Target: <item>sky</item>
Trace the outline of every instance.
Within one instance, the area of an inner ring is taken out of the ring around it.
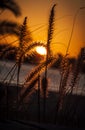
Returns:
[[[41,41],[46,43],[47,39],[47,34],[49,17],[50,11],[53,5],[56,4],[57,4],[55,8],[55,13],[54,30],[53,38],[51,46],[54,56],[57,53],[61,53],[65,54],[69,41],[72,29],[73,21],[75,15],[79,8],[83,6],[84,8],[85,6],[85,0],[17,0],[16,2],[20,5],[22,13],[22,16],[18,17],[20,18],[15,18],[9,11],[5,11],[2,16],[6,19],[8,19],[9,16],[9,20],[15,20],[19,22],[19,23],[23,23],[24,17],[27,16],[28,18],[28,26],[31,32],[34,41]],[[80,9],[77,15],[74,29],[72,37],[70,44],[69,51],[69,55],[74,56],[76,56],[80,50],[81,47],[85,47],[85,9],[81,10]]]

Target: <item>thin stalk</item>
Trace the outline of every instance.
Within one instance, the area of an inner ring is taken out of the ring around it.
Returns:
[[[16,62],[13,66],[4,79],[3,82],[4,83],[7,78],[16,66]]]
[[[46,100],[48,89],[48,79],[44,76],[42,79],[42,83],[41,81],[42,85],[41,87],[42,87],[41,91],[42,89],[43,102],[43,120],[45,123],[46,117]]]
[[[82,7],[78,9],[73,19],[73,23],[70,37],[66,51],[66,53],[63,59],[66,64],[65,60],[67,57],[70,46],[72,38],[75,25],[77,16],[79,12],[81,9],[85,9],[85,7]],[[67,71],[69,71],[65,69],[65,70],[64,69],[61,75],[60,84],[59,90],[59,93],[62,97],[62,93],[64,92],[64,89],[62,88],[64,76],[65,71]],[[60,97],[59,96],[59,101],[57,102],[61,102],[62,98]],[[58,106],[57,112],[58,110],[60,106]],[[63,91],[60,92],[61,89]],[[65,95],[64,93],[63,98]],[[57,104],[60,105],[60,103]]]
[[[40,124],[40,75],[38,73],[38,121]]]
[[[19,64],[18,62],[17,68],[18,66],[17,77],[17,104],[16,108],[17,110],[15,111],[17,111],[16,115],[17,113],[16,117],[18,120],[18,111],[19,99],[19,79],[21,66],[21,61]]]
[[[77,11],[73,19],[73,23],[71,33],[70,37],[66,51],[66,55],[67,55],[69,50],[72,38],[75,25],[77,16],[80,10],[85,9],[85,7],[80,7]]]
[[[6,89],[7,87],[6,92],[7,92],[6,95],[6,102],[7,114],[7,118],[8,120],[9,112],[9,104],[8,99],[9,101],[8,92],[8,84],[7,86]]]
[[[16,66],[13,71],[10,79],[8,85],[10,84],[14,76],[15,72],[17,68],[17,66]]]
[[[45,123],[46,117],[46,94],[44,94],[43,99],[43,120]]]
[[[7,91],[6,96],[7,94],[7,100],[6,98],[7,102],[7,120],[9,117],[9,84],[11,83],[11,79],[12,80],[15,73],[16,67],[17,67],[16,65],[13,71],[13,75],[12,73],[10,80],[9,79],[9,83],[7,83],[6,88],[7,86]]]
[[[52,39],[53,35],[54,23],[54,9],[56,5],[54,4],[51,10],[49,20],[48,32],[47,43],[47,49],[46,62],[47,63],[49,58],[51,55],[51,51],[50,46]],[[45,123],[46,108],[46,93],[44,90],[43,101],[43,119]],[[44,79],[46,83],[47,81],[47,69],[48,67],[46,63],[45,70],[45,78]],[[45,87],[48,87],[46,85],[45,85]],[[45,89],[46,90],[48,89],[45,88]]]

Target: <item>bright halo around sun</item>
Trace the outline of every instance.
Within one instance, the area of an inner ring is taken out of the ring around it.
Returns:
[[[46,55],[47,53],[46,48],[42,46],[38,46],[37,48],[36,46],[36,52],[41,55]]]

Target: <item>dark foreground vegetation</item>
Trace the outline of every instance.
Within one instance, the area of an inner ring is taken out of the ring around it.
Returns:
[[[37,42],[33,42],[33,39],[27,25],[27,17],[25,17],[22,25],[17,24],[16,22],[6,21],[0,21],[0,35],[4,36],[7,34],[12,34],[16,35],[18,39],[17,46],[11,46],[14,44],[4,44],[0,45],[0,57],[3,61],[6,58],[13,60],[15,62],[14,66],[10,67],[10,71],[4,76],[3,82],[0,78],[0,127],[7,129],[6,128],[6,127],[11,129],[15,128],[16,125],[18,129],[22,127],[23,128],[27,128],[28,124],[31,128],[30,129],[45,129],[47,128],[43,126],[48,124],[53,125],[59,128],[65,127],[70,129],[71,128],[85,128],[85,95],[82,95],[82,92],[84,89],[82,89],[80,96],[78,93],[74,94],[74,90],[76,87],[76,91],[78,86],[80,87],[78,83],[79,77],[81,73],[85,74],[85,47],[81,48],[79,53],[76,59],[69,58],[69,50],[73,33],[74,27],[76,20],[76,18],[80,10],[85,9],[85,7],[80,7],[76,13],[74,17],[72,29],[70,38],[67,46],[65,55],[61,56],[63,55],[57,54],[56,56],[52,55],[52,49],[51,47],[54,29],[54,24],[55,12],[54,10],[56,5],[53,5],[53,6],[50,12],[48,27],[47,34],[47,41],[45,46],[43,43]],[[32,71],[28,74],[22,85],[20,85],[20,73],[22,64],[26,61],[28,62],[34,54],[33,49],[37,46],[42,46],[46,47],[47,53],[44,59],[42,57],[35,53],[36,55],[32,62],[37,63],[37,62],[40,64],[36,64],[36,68],[35,66]],[[52,66],[55,66],[55,68],[58,68],[60,72],[60,80],[58,92],[54,92],[49,90],[48,87],[49,87],[48,80],[48,68]],[[13,0],[8,2],[8,0],[6,1],[2,0],[0,4],[0,8],[2,9],[1,13],[3,13],[4,9],[8,9],[13,12],[15,16],[19,16],[21,14],[18,6]],[[15,72],[17,73],[16,77],[17,81],[14,85],[11,82],[15,76]],[[12,76],[11,77],[7,83],[6,80],[7,79],[10,74]],[[29,59],[25,58],[29,57]],[[84,86],[81,88],[84,88],[85,86]]]
[[[0,120],[2,121],[7,120],[22,121],[39,123],[44,124],[42,123],[55,125],[62,126],[71,128],[85,128],[85,96],[81,95],[74,95],[76,94],[70,95],[70,94],[65,96],[64,98],[63,109],[59,112],[57,114],[57,107],[59,95],[60,94],[55,92],[49,91],[48,96],[46,100],[46,110],[45,117],[42,115],[44,115],[43,100],[42,96],[41,95],[40,102],[38,100],[38,92],[36,89],[35,92],[29,97],[28,95],[21,104],[20,102],[18,107],[17,105],[17,101],[16,96],[17,98],[16,92],[17,94],[17,87],[13,86],[2,86],[1,84],[0,89]],[[20,86],[19,90],[19,94],[22,88]],[[8,91],[8,96],[7,94]]]

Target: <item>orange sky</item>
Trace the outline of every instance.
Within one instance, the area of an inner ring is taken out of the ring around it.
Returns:
[[[81,6],[85,6],[85,0],[17,0],[17,4],[18,2],[20,6],[22,11],[22,16],[19,18],[15,18],[9,11],[5,11],[2,15],[3,18],[5,15],[5,19],[8,19],[8,15],[9,16],[9,20],[16,20],[20,23],[22,23],[25,16],[28,16],[28,25],[32,34],[34,41],[45,41],[46,43],[47,37],[48,19],[49,17],[50,9],[54,3],[58,3],[58,4],[55,9],[55,21],[54,34],[53,38],[52,49],[55,55],[57,53],[55,52],[60,52],[64,54],[65,54],[66,50],[69,40],[72,28],[73,18],[76,12]],[[83,10],[82,10],[78,13],[74,30],[72,38],[71,43],[69,50],[69,54],[72,56],[74,56],[77,54],[81,47],[85,47],[85,13],[85,9]],[[37,30],[35,29],[40,28]]]

